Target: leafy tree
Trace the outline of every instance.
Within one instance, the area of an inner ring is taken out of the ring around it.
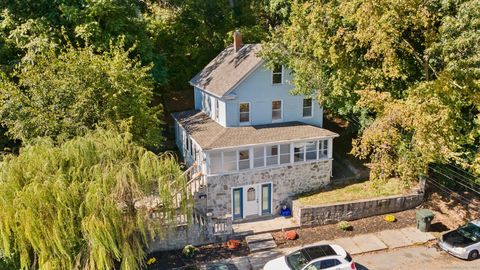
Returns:
[[[177,213],[189,213],[190,202],[186,197],[186,180],[174,158],[167,154],[158,156],[132,142],[132,135],[127,132],[119,132],[112,129],[99,129],[68,141],[61,145],[57,145],[50,139],[44,138],[24,147],[18,156],[8,155],[0,165],[0,247],[0,254],[18,254],[22,269],[114,269],[138,269],[142,267],[145,255],[145,249],[152,235],[162,235],[174,221]],[[157,212],[156,219],[150,218],[152,211]],[[174,194],[179,194],[183,199],[179,202]]]
[[[361,132],[361,136],[354,146],[353,153],[362,158],[371,158],[372,178],[385,179],[393,175],[401,176],[405,179],[411,179],[426,171],[429,163],[454,161],[467,167],[475,166],[474,159],[478,158],[479,126],[479,49],[478,20],[480,1],[388,1],[355,0],[351,1],[297,1],[293,3],[289,24],[277,29],[269,42],[265,44],[262,55],[271,63],[282,62],[294,70],[295,93],[316,94],[323,106],[353,122]]]
[[[134,57],[139,57],[144,65],[154,63],[150,70],[157,83],[164,83],[166,78],[163,55],[154,45],[152,34],[161,29],[152,29],[149,18],[151,16],[150,1],[130,0],[107,1],[75,0],[42,0],[38,1],[8,0],[0,2],[0,11],[4,11],[0,15],[0,45],[3,39],[17,53],[8,55],[5,61],[11,62],[28,56],[28,52],[39,52],[53,45],[57,47],[65,47],[68,43],[87,44],[92,46],[98,51],[108,51],[111,42],[124,41],[125,48],[130,48],[136,45],[135,50],[131,52]]]
[[[0,80],[0,123],[8,127],[8,134],[14,138],[27,142],[41,136],[46,136],[57,139],[71,138],[76,135],[81,134],[87,129],[94,129],[96,125],[128,119],[131,123],[131,131],[136,141],[146,145],[158,146],[162,140],[158,117],[161,109],[157,107],[153,108],[149,107],[152,97],[153,81],[149,73],[149,67],[142,67],[138,60],[131,60],[127,52],[117,46],[112,46],[110,50],[102,54],[96,54],[91,47],[80,49],[68,48],[58,53],[52,49],[46,52],[35,56],[32,62],[23,63],[10,79],[4,76]]]

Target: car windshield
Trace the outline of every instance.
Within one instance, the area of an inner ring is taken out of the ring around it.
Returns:
[[[479,242],[480,240],[480,227],[475,225],[471,223],[469,223],[459,228],[458,231],[461,235],[475,242]]]
[[[294,252],[291,254],[286,256],[286,259],[287,263],[291,269],[295,270],[299,270],[307,264],[308,264],[309,261],[305,255],[301,250],[298,251]]]

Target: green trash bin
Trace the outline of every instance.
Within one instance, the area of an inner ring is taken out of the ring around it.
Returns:
[[[418,229],[423,232],[425,232],[429,231],[430,226],[434,217],[434,213],[427,209],[419,209],[416,213],[417,225],[417,229]]]

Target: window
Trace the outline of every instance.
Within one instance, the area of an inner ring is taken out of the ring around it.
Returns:
[[[311,98],[306,98],[304,99],[303,100],[303,117],[311,117],[313,114],[313,102]]]
[[[278,146],[276,145],[272,145],[274,146],[267,146],[266,149],[266,164],[267,166],[276,165],[278,164]]]
[[[215,107],[214,117],[218,122],[219,116],[219,103],[218,99],[215,99],[214,101]]]
[[[263,167],[265,166],[265,148],[263,147],[257,147],[255,148],[254,149],[254,168]]]
[[[252,187],[248,189],[247,192],[247,201],[252,201],[256,200],[255,188]]]
[[[319,148],[318,155],[319,159],[323,158],[327,158],[328,156],[328,140],[320,140],[319,143]]]
[[[283,80],[283,66],[281,65],[275,65],[275,66],[272,72],[272,84],[282,84]]]
[[[250,121],[250,104],[248,103],[240,103],[239,109],[240,115],[240,123],[249,123]]]
[[[316,160],[317,158],[317,142],[315,141],[311,142],[307,142],[306,145],[306,160]]]
[[[280,100],[274,100],[276,101],[272,101],[272,121],[278,121],[282,120],[282,101]]]
[[[210,172],[213,174],[220,173],[222,170],[221,156],[221,152],[216,152],[218,153],[210,153]]]
[[[239,170],[249,169],[250,167],[250,163],[249,150],[247,149],[245,150],[240,150],[239,153],[239,162],[238,164]]]
[[[294,162],[300,162],[304,161],[305,155],[305,143],[296,143],[294,146]]]
[[[290,144],[282,144],[284,145],[280,145],[280,164],[283,164],[290,163]]]
[[[236,151],[228,151],[223,153],[223,170],[224,172],[235,171],[237,170],[237,160]]]
[[[322,260],[320,263],[320,268],[318,269],[327,269],[338,265],[342,263],[339,260],[335,259],[325,259],[327,260]]]

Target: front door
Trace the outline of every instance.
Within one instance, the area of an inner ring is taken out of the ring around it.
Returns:
[[[259,195],[258,185],[254,185],[252,186],[245,186],[244,188],[244,192],[245,196],[244,205],[245,217],[248,217],[254,215],[258,215],[259,213],[259,198],[258,193]]]
[[[261,211],[262,215],[267,215],[271,214],[271,200],[272,188],[272,184],[268,183],[269,184],[262,184],[261,187]]]

